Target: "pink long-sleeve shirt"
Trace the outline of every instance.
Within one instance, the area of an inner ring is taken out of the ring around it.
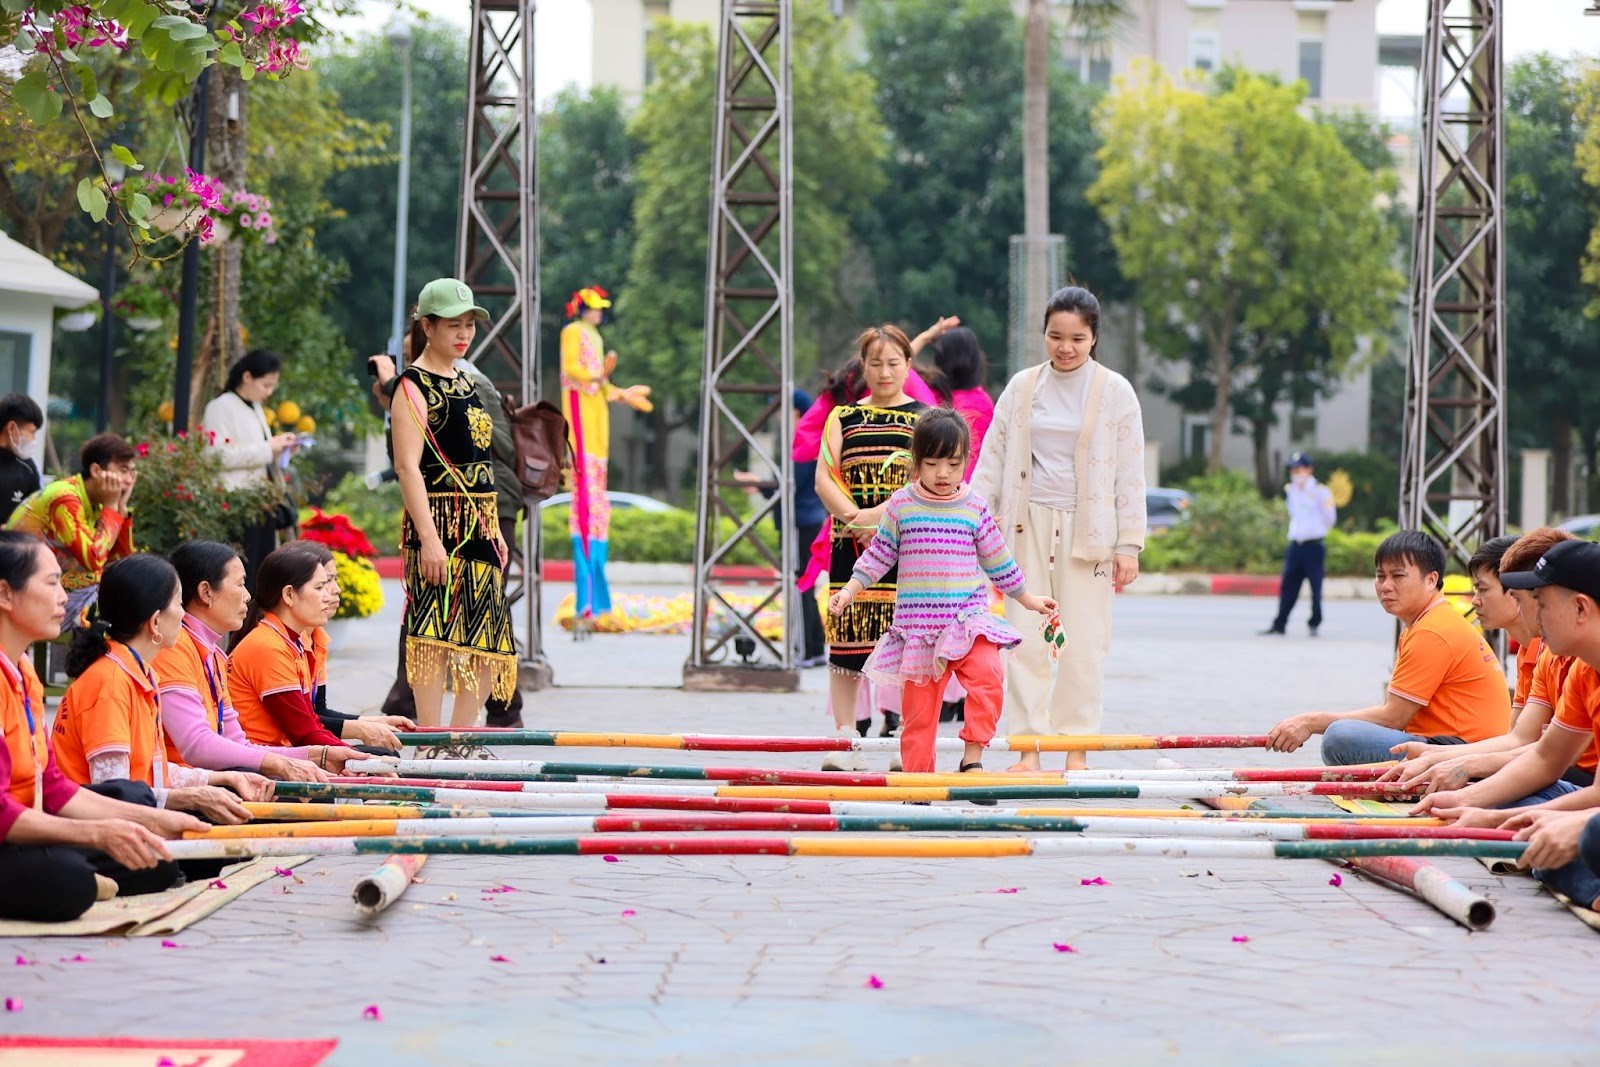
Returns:
[[[169,757],[188,765],[213,770],[243,769],[257,772],[268,753],[299,759],[310,758],[306,747],[272,747],[253,745],[247,738],[227,697],[227,657],[220,647],[221,635],[187,613],[184,620],[184,634],[173,648],[162,650],[153,664],[160,681],[159,695],[162,723],[169,743]],[[200,691],[202,686],[209,690],[213,681],[217,690],[216,697]],[[210,665],[210,683],[204,671]]]

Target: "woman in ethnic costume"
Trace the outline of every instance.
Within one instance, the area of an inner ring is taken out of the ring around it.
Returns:
[[[910,479],[910,445],[914,424],[926,405],[905,392],[913,354],[911,340],[893,324],[865,330],[857,344],[869,395],[863,402],[835,407],[824,427],[816,490],[831,516],[830,586],[836,589],[848,582],[859,558],[875,536],[885,502]],[[829,646],[830,698],[839,737],[854,737],[858,691],[863,682],[862,668],[877,642],[893,623],[897,573],[892,567],[879,582],[860,593],[840,615],[824,617],[824,627]],[[858,752],[829,752],[822,764],[824,770],[866,770]]]
[[[610,509],[607,490],[610,427],[609,404],[619,400],[644,413],[653,409],[649,386],[641,385],[619,388],[609,381],[618,361],[615,351],[606,351],[598,328],[611,301],[605,289],[593,285],[574,292],[565,309],[571,321],[560,334],[560,372],[563,409],[574,454],[573,495],[568,527],[572,537],[576,592],[574,633],[592,629],[594,617],[612,611],[606,572]]]
[[[492,468],[492,421],[469,378],[454,368],[455,360],[465,357],[475,335],[477,319],[488,317],[466,285],[454,279],[438,279],[423,287],[412,322],[412,351],[421,353],[403,374],[392,415],[395,466],[405,506],[402,536],[406,590],[405,621],[407,677],[415,692],[419,726],[440,725],[444,691],[455,692],[451,725],[474,725],[486,698],[508,699],[516,684],[516,657],[503,577],[508,552],[499,532]]]

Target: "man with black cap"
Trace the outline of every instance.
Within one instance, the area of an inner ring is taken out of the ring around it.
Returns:
[[[1593,738],[1600,738],[1600,570],[1600,544],[1575,540],[1552,545],[1530,571],[1502,573],[1499,580],[1505,588],[1533,590],[1545,643],[1554,654],[1577,656],[1563,689],[1559,709],[1539,740],[1495,775],[1457,790],[1429,794],[1414,811],[1419,814],[1432,814],[1461,825],[1512,828],[1530,845],[1522,860],[1542,882],[1585,907],[1600,908],[1600,876],[1585,859],[1600,860],[1600,786],[1577,787],[1560,778]]]
[[[1325,538],[1337,518],[1331,489],[1315,480],[1313,459],[1305,452],[1294,452],[1289,461],[1290,482],[1284,485],[1289,518],[1288,541],[1280,584],[1280,599],[1278,612],[1272,624],[1262,635],[1285,635],[1288,618],[1296,603],[1302,583],[1308,579],[1311,587],[1311,613],[1308,621],[1310,636],[1316,636],[1322,620],[1322,591],[1326,554]]]

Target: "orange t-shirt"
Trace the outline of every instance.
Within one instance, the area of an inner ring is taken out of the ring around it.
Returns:
[[[1552,724],[1576,732],[1587,732],[1591,734],[1590,744],[1578,761],[1576,766],[1593,772],[1597,765],[1597,748],[1600,744],[1600,673],[1583,661],[1575,661],[1563,687]]]
[[[1541,638],[1533,638],[1526,644],[1519,647],[1516,661],[1517,673],[1516,684],[1512,699],[1512,707],[1522,707],[1528,702],[1533,684],[1537,663],[1544,648]]]
[[[315,687],[324,687],[327,683],[327,667],[330,651],[330,638],[323,627],[319,626],[313,629],[311,635],[311,645],[308,652],[312,666]]]
[[[9,794],[23,807],[33,807],[35,803],[35,784],[42,760],[47,765],[49,761],[48,733],[44,728],[45,703],[43,687],[30,661],[25,658],[13,666],[8,661],[0,670],[0,724],[10,759]],[[32,714],[34,732],[29,734],[28,709]],[[24,706],[24,694],[29,708]]]
[[[212,654],[211,672],[209,681],[205,661],[206,652],[186,625],[184,631],[175,645],[159,652],[151,666],[160,680],[159,689],[188,689],[198,694],[211,728],[220,735],[218,697],[226,692],[229,664],[226,655]],[[165,740],[167,759],[173,765],[188,766],[171,735],[167,734]]]
[[[53,731],[56,754],[64,775],[81,784],[91,783],[90,758],[109,751],[128,751],[130,780],[157,785],[154,772],[160,738],[157,689],[126,645],[110,640],[109,650],[68,686],[59,706]]]
[[[230,652],[229,696],[248,739],[255,744],[277,747],[292,747],[294,743],[264,705],[263,698],[278,693],[299,691],[313,700],[315,691],[315,668],[310,650],[303,650],[276,616],[269,612]]]
[[[1473,742],[1507,734],[1510,728],[1511,704],[1502,667],[1480,633],[1440,597],[1402,632],[1388,691],[1422,706],[1404,728],[1407,732],[1426,737],[1446,735]]]
[[[1560,707],[1573,668],[1579,661],[1573,656],[1557,656],[1546,647],[1540,656],[1536,666],[1531,690],[1528,700],[1528,706],[1541,705],[1552,710]],[[1595,771],[1598,762],[1596,745],[1591,743],[1577,761],[1576,766],[1591,773]]]

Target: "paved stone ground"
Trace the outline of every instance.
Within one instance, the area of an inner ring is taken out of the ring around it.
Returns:
[[[332,1064],[1114,1063],[1360,1064],[1592,1062],[1600,1031],[1593,993],[1600,940],[1524,878],[1493,876],[1472,861],[1440,861],[1455,876],[1491,895],[1501,912],[1490,932],[1471,935],[1420,902],[1347,875],[1341,888],[1329,887],[1330,865],[1309,861],[1211,863],[1146,859],[907,861],[756,858],[626,858],[615,864],[592,858],[435,858],[404,899],[372,926],[353,920],[347,894],[372,860],[315,860],[297,870],[304,883],[263,885],[162,948],[155,940],[56,939],[0,942],[0,959],[22,952],[40,965],[0,969],[0,993],[24,998],[24,1013],[0,1016],[0,1033],[165,1035],[339,1038]],[[1108,691],[1108,730],[1242,732],[1263,729],[1282,712],[1370,702],[1384,682],[1391,628],[1372,604],[1330,604],[1322,639],[1253,637],[1272,612],[1265,600],[1140,598],[1119,603]],[[548,645],[561,687],[529,698],[528,723],[551,728],[820,733],[822,672],[809,672],[804,693],[783,696],[701,695],[672,690],[688,641],[664,637],[603,637],[578,645],[553,630]],[[336,704],[371,708],[389,681],[397,604],[354,636],[332,675]],[[812,766],[810,756],[709,756],[719,762]],[[1263,754],[1186,753],[1189,764],[1265,762]],[[1149,766],[1149,754],[1105,755],[1096,765]],[[563,758],[621,759],[619,751],[567,750]],[[691,761],[687,753],[632,754],[648,762]],[[361,1021],[365,1005],[380,1004],[383,1022]],[[90,963],[53,963],[81,951]],[[1314,750],[1279,762],[1314,762]]]

